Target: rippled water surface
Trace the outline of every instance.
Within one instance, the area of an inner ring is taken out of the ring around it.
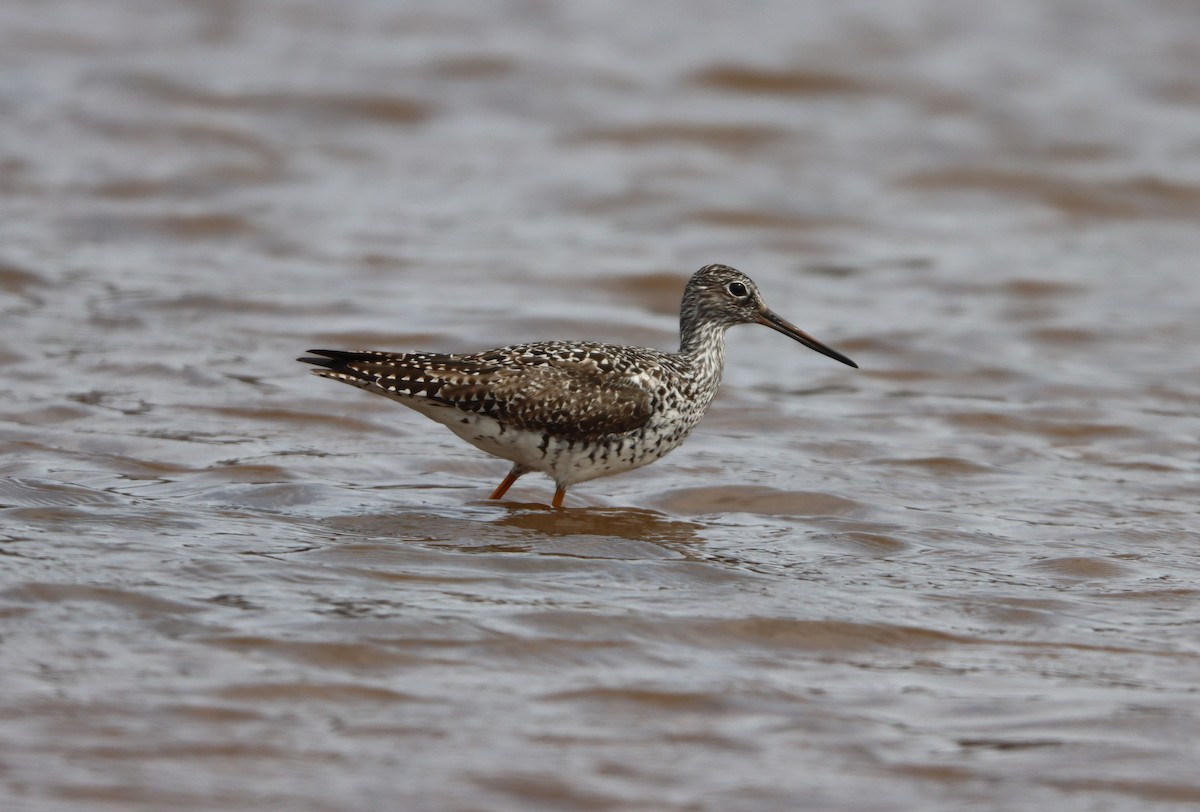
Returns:
[[[752,810],[1182,810],[1200,805],[1200,265],[1200,12],[1181,0],[1033,2],[483,3],[9,0],[0,5],[0,780],[4,810]],[[698,431],[679,451],[647,469],[574,487],[562,512],[545,509],[552,483],[527,476],[502,504],[485,500],[507,469],[410,410],[309,374],[292,359],[309,347],[466,350],[546,338],[586,338],[672,348],[684,279],[710,261],[750,272],[775,310],[861,363],[853,371],[758,327],[731,331],[724,390]]]

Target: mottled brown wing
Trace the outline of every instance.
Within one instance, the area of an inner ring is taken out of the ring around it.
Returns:
[[[525,352],[523,347],[471,355],[451,355],[428,353],[395,353],[364,351],[309,350],[315,356],[298,359],[320,367],[316,373],[410,404],[415,400],[490,416],[513,428],[544,432],[571,439],[586,439],[636,430],[647,424],[654,409],[651,394],[608,365],[607,369],[599,368],[606,359],[553,357],[549,352]]]
[[[626,378],[601,372],[592,365],[583,365],[560,361],[547,363],[540,358],[537,364],[507,365],[490,371],[475,381],[444,384],[438,397],[452,401],[460,408],[494,417],[515,428],[544,432],[571,439],[584,439],[636,430],[646,425],[652,414],[651,394]]]

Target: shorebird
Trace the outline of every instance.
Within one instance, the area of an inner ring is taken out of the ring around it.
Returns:
[[[512,463],[511,469],[489,499],[500,499],[520,476],[537,470],[547,475],[557,484],[551,506],[559,509],[570,485],[647,466],[680,445],[701,419],[715,396],[723,371],[725,330],[740,324],[763,324],[822,354],[855,368],[856,362],[820,342],[769,310],[751,278],[726,265],[705,265],[690,278],[683,292],[680,321],[680,348],[677,353],[584,341],[552,341],[523,344],[469,354],[405,353],[374,351],[308,350],[314,356],[296,359],[320,367],[312,372],[395,400],[442,424],[473,446]]]

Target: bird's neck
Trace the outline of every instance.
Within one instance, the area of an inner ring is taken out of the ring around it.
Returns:
[[[687,319],[686,317],[681,320],[681,342],[679,354],[689,368],[693,382],[715,393],[723,372],[726,327],[710,321]]]

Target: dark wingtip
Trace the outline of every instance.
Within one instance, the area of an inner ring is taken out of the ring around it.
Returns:
[[[324,356],[322,357],[315,357],[305,356],[295,359],[300,362],[328,368],[334,368],[339,365],[342,358],[348,354],[343,351],[314,349],[305,350],[315,356]]]

